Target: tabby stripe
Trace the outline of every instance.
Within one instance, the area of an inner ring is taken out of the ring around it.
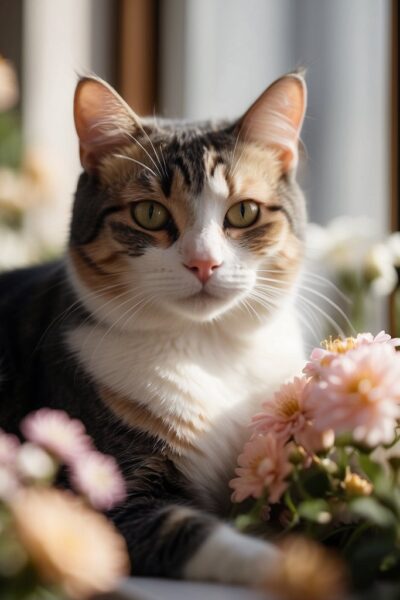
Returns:
[[[113,205],[105,208],[101,211],[97,217],[93,227],[88,237],[80,242],[84,244],[88,244],[95,240],[99,234],[103,227],[105,219],[111,214],[114,214],[121,211],[125,209],[125,206],[119,205]]]
[[[187,166],[183,160],[181,156],[176,156],[173,162],[174,166],[176,166],[181,172],[187,187],[190,188],[191,184],[191,178],[189,170]]]
[[[95,272],[96,272],[96,274],[104,276],[105,275],[109,275],[109,273],[101,268],[85,251],[82,247],[78,246],[77,245],[74,249],[86,265],[89,268]]]

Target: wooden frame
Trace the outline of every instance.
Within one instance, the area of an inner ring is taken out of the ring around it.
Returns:
[[[118,7],[118,31],[117,35],[118,55],[117,84],[118,91],[139,115],[153,114],[157,104],[157,64],[158,42],[158,0],[119,0]]]
[[[400,231],[400,205],[398,177],[399,168],[398,133],[399,121],[398,123],[399,102],[398,89],[399,81],[398,70],[399,66],[398,61],[398,0],[392,0],[391,21],[392,19],[391,38],[391,124],[390,128],[391,134],[391,150],[390,173],[391,201],[391,227],[392,231]],[[390,330],[393,335],[398,335],[400,332],[400,327],[398,309],[396,312],[396,298],[399,303],[400,286],[395,293],[391,295],[390,304]]]

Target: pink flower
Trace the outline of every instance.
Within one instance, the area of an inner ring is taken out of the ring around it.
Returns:
[[[278,502],[288,485],[285,480],[293,468],[289,461],[289,448],[271,433],[264,435],[257,435],[245,444],[243,453],[238,458],[239,467],[234,471],[238,477],[231,480],[229,486],[233,488],[232,501],[240,502],[249,497],[260,498],[265,488],[268,493],[268,502],[273,503]]]
[[[14,496],[20,487],[20,483],[14,471],[8,468],[4,465],[0,465],[0,500],[6,501],[11,501]]]
[[[0,429],[0,465],[9,466],[15,464],[20,443],[18,439],[15,435],[6,433]]]
[[[357,348],[333,360],[328,369],[321,371],[320,378],[312,387],[310,394],[310,402],[314,407],[315,427],[320,430],[331,428],[337,433],[352,433],[354,440],[372,446],[382,443],[390,443],[394,438],[397,421],[400,417],[400,356],[391,344],[383,343],[362,344]]]
[[[83,455],[81,458],[72,465],[72,481],[77,490],[85,495],[94,508],[101,510],[108,510],[124,500],[126,496],[125,484],[118,467],[117,463],[113,457],[104,455],[98,452],[93,451]]]
[[[314,348],[310,356],[310,361],[306,363],[302,373],[310,377],[318,378],[323,370],[329,367],[332,361],[339,356],[347,353],[361,346],[368,345],[388,345],[392,347],[400,346],[400,338],[393,338],[382,329],[375,337],[370,333],[365,333],[359,334],[355,337],[341,338],[334,339],[330,338],[324,341],[321,348]]]
[[[333,445],[333,432],[322,432],[315,430],[312,423],[313,417],[313,409],[308,400],[310,389],[310,381],[305,377],[295,377],[292,382],[282,385],[278,392],[276,392],[272,400],[263,404],[263,412],[256,415],[253,419],[255,431],[266,433],[271,432],[284,443],[292,438],[309,452],[317,451]]]
[[[61,410],[56,410],[43,408],[25,417],[21,423],[21,431],[28,440],[33,443],[43,447],[62,461],[69,463],[73,462],[83,454],[92,449],[91,440],[86,434],[83,424],[78,420],[70,418],[67,413]]]

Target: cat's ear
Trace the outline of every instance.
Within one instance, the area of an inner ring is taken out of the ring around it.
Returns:
[[[129,142],[129,137],[138,128],[142,128],[139,118],[111,86],[99,78],[93,77],[83,77],[77,84],[74,100],[74,117],[76,130],[80,141],[80,157],[82,165],[87,172],[95,171],[100,159],[115,148]]]
[[[244,141],[253,141],[278,150],[284,173],[296,169],[298,159],[298,146],[300,133],[306,109],[307,90],[304,78],[301,74],[293,73],[285,76],[274,82],[252,105],[239,122],[240,131]]]

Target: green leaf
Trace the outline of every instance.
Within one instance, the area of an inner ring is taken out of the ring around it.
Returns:
[[[364,518],[371,523],[383,528],[393,527],[396,523],[395,515],[389,509],[382,505],[373,497],[365,497],[353,500],[349,505],[352,512],[359,516]]]
[[[378,477],[382,474],[383,471],[382,466],[372,460],[369,456],[365,454],[360,452],[358,457],[360,466],[366,476],[374,483]]]
[[[325,500],[319,499],[309,500],[304,501],[299,505],[298,510],[298,514],[305,519],[321,524],[326,524],[331,520],[331,516],[329,504]]]

